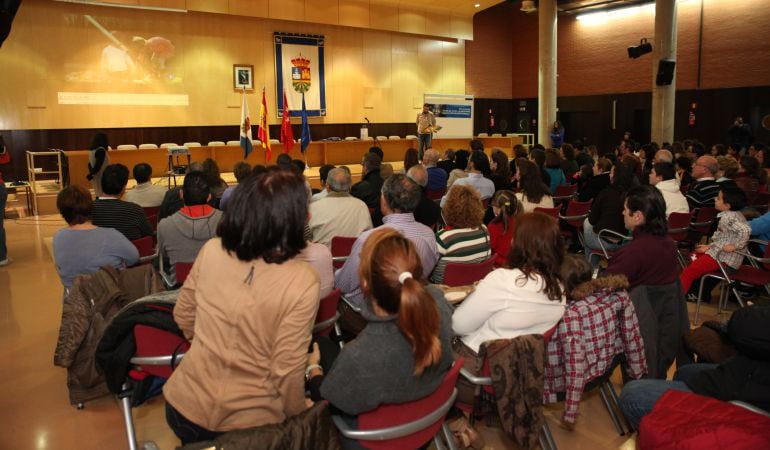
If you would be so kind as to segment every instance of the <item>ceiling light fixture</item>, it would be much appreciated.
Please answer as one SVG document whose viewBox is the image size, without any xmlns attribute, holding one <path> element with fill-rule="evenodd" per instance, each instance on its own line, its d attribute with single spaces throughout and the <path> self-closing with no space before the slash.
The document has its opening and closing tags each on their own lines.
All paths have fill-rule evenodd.
<svg viewBox="0 0 770 450">
<path fill-rule="evenodd" d="M 478 3 L 477 2 L 474 6 L 475 8 L 479 8 L 481 5 Z"/>
</svg>

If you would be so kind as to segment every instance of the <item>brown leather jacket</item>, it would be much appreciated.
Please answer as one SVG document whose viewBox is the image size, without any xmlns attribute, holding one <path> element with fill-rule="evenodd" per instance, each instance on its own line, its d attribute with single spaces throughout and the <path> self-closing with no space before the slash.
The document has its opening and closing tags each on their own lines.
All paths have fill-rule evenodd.
<svg viewBox="0 0 770 450">
<path fill-rule="evenodd" d="M 150 265 L 145 265 L 120 271 L 110 267 L 105 267 L 93 274 L 77 276 L 68 294 L 64 299 L 60 329 L 54 357 L 54 364 L 68 369 L 67 383 L 71 405 L 99 397 L 108 393 L 104 378 L 96 369 L 94 357 L 96 348 L 108 322 L 124 305 L 143 296 L 163 290 L 162 281 Z"/>
</svg>

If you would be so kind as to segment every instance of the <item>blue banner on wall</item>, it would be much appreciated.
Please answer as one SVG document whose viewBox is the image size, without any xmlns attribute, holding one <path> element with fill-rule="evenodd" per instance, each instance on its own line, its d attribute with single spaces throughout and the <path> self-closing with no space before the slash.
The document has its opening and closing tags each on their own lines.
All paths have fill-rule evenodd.
<svg viewBox="0 0 770 450">
<path fill-rule="evenodd" d="M 470 105 L 448 104 L 434 104 L 431 109 L 436 117 L 457 118 L 472 118 L 472 109 Z"/>
</svg>

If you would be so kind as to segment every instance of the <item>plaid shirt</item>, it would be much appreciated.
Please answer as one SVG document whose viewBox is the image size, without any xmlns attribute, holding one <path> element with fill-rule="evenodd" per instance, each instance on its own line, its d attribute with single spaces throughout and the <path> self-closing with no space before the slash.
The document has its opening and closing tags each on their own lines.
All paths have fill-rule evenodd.
<svg viewBox="0 0 770 450">
<path fill-rule="evenodd" d="M 736 251 L 732 252 L 721 251 L 726 244 L 733 244 L 737 250 L 745 250 L 752 229 L 741 212 L 735 211 L 723 211 L 718 214 L 719 220 L 717 231 L 713 234 L 709 249 L 706 253 L 715 259 L 735 269 L 739 268 L 743 260 L 743 256 Z"/>
<path fill-rule="evenodd" d="M 574 423 L 577 418 L 579 402 L 586 384 L 607 371 L 615 355 L 625 353 L 629 368 L 629 375 L 635 379 L 640 378 L 647 370 L 643 341 L 640 332 L 636 314 L 627 292 L 603 290 L 592 294 L 582 301 L 571 302 L 567 305 L 563 319 L 558 323 L 556 331 L 547 346 L 547 358 L 545 370 L 544 400 L 550 403 L 557 402 L 557 393 L 566 392 L 565 412 L 563 418 L 566 422 Z"/>
</svg>

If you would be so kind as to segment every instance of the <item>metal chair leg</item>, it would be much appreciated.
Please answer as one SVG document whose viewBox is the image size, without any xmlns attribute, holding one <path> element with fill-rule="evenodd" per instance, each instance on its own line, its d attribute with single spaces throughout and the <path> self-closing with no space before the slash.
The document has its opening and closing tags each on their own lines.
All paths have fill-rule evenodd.
<svg viewBox="0 0 770 450">
<path fill-rule="evenodd" d="M 617 431 L 621 436 L 625 434 L 625 430 L 624 430 L 616 413 L 609 399 L 609 395 L 607 391 L 606 392 L 607 387 L 605 383 L 599 386 L 599 391 L 603 402 Z"/>
<path fill-rule="evenodd" d="M 448 423 L 445 421 L 442 425 L 442 433 L 449 449 L 450 450 L 459 450 L 459 445 L 455 439 L 454 435 L 450 429 Z M 438 449 L 438 444 L 437 447 Z"/>
<path fill-rule="evenodd" d="M 127 382 L 122 385 L 122 391 L 119 396 L 124 419 L 125 426 L 129 445 L 129 450 L 138 450 L 137 444 L 132 416 L 130 399 L 131 391 Z"/>
<path fill-rule="evenodd" d="M 620 410 L 618 397 L 613 384 L 608 380 L 606 383 L 608 391 L 612 400 L 614 409 L 613 409 L 616 413 L 616 417 L 618 417 L 620 422 L 624 429 L 629 431 L 629 433 L 632 432 L 632 428 L 630 424 Z"/>
<path fill-rule="evenodd" d="M 539 438 L 541 448 L 551 450 L 558 450 L 554 439 L 549 426 L 545 418 L 543 424 Z"/>
</svg>

